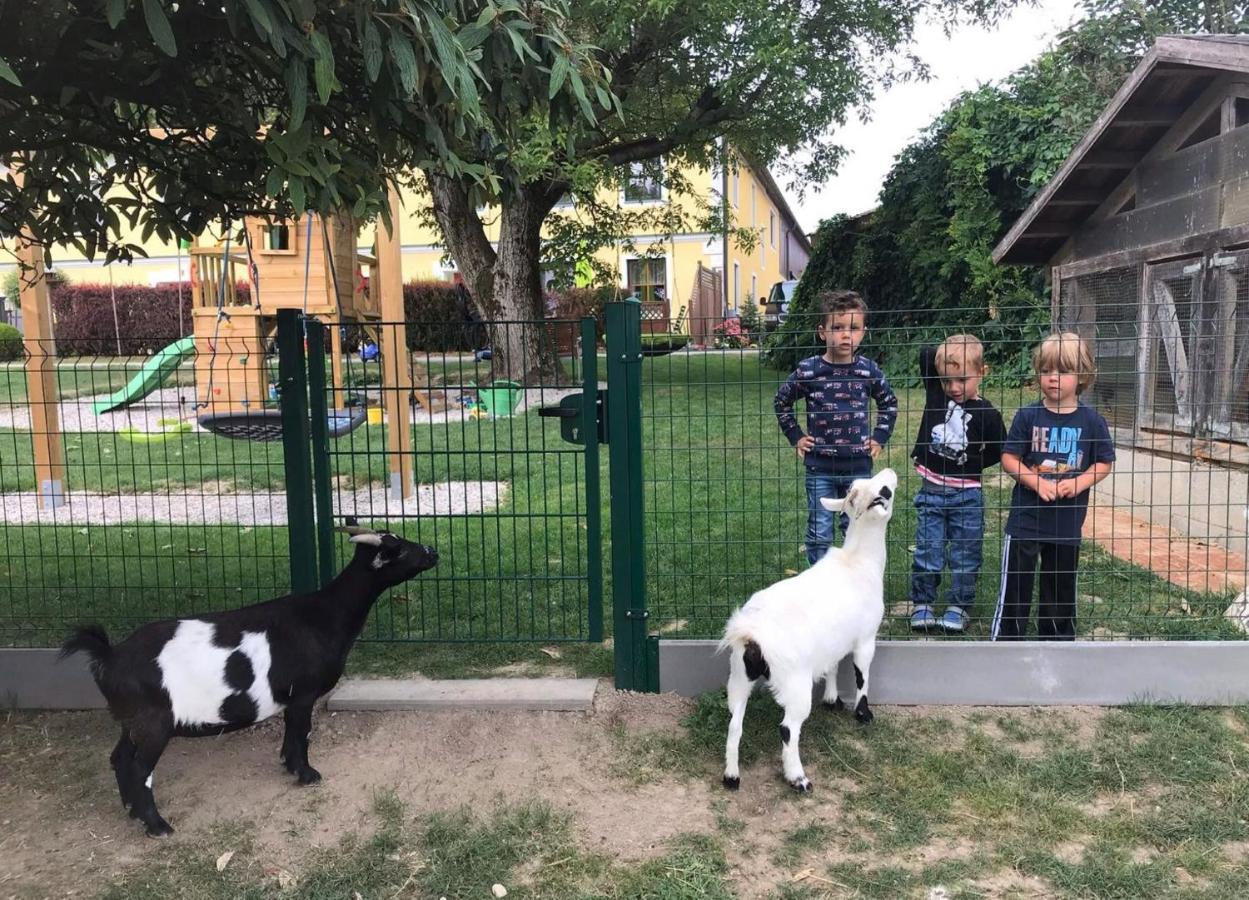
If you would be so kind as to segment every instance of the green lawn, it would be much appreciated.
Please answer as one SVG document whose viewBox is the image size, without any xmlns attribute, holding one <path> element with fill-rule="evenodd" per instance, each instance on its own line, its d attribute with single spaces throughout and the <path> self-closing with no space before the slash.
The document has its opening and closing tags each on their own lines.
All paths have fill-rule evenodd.
<svg viewBox="0 0 1249 900">
<path fill-rule="evenodd" d="M 393 526 L 442 550 L 439 568 L 381 599 L 365 639 L 457 642 L 414 652 L 406 644 L 363 647 L 356 660 L 362 671 L 387 672 L 418 666 L 441 672 L 487 671 L 517 660 L 594 672 L 609 672 L 610 655 L 600 647 L 565 646 L 556 660 L 533 644 L 506 646 L 482 641 L 576 642 L 588 633 L 588 549 L 581 450 L 560 440 L 557 422 L 531 413 L 511 419 L 414 426 L 413 449 L 418 482 L 497 481 L 510 485 L 504 506 L 486 514 L 392 519 Z M 759 365 L 755 354 L 689 353 L 643 361 L 648 589 L 652 630 L 675 636 L 715 637 L 729 612 L 757 589 L 805 566 L 800 547 L 806 514 L 802 468 L 777 429 L 770 401 L 781 376 Z M 285 528 L 90 524 L 76 527 L 8 527 L 0 547 L 0 640 L 7 645 L 53 644 L 74 621 L 99 620 L 119 631 L 153 618 L 252 602 L 280 593 L 288 582 Z M 132 443 L 111 432 L 66 434 L 67 480 L 71 491 L 192 491 L 185 504 L 232 491 L 283 490 L 282 445 L 232 441 L 192 432 L 154 443 Z M 1095 637 L 1240 638 L 1220 614 L 1228 599 L 1180 589 L 1086 545 L 1080 576 L 1080 632 Z M 915 482 L 907 458 L 923 398 L 915 388 L 900 389 L 901 416 L 884 458 L 902 477 L 889 544 L 886 635 L 905 638 Z M 383 429 L 369 425 L 331 443 L 330 465 L 338 495 L 387 480 Z M 1001 528 L 1010 492 L 993 478 L 988 486 L 984 567 L 969 637 L 984 638 L 997 590 Z M 35 483 L 28 433 L 0 431 L 0 490 L 31 490 Z M 1009 420 L 1016 406 L 1032 398 L 1019 388 L 994 387 L 987 392 Z M 607 447 L 602 448 L 603 557 L 609 561 Z M 610 573 L 605 572 L 605 626 L 610 634 Z"/>
</svg>

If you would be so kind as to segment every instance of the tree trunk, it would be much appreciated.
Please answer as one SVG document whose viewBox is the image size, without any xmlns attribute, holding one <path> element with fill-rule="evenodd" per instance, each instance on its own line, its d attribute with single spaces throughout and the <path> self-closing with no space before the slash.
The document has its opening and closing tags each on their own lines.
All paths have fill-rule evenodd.
<svg viewBox="0 0 1249 900">
<path fill-rule="evenodd" d="M 479 216 L 470 202 L 465 183 L 438 175 L 429 175 L 435 213 L 450 251 L 468 286 L 475 305 L 488 327 L 492 352 L 492 377 L 512 380 L 525 385 L 556 385 L 566 380 L 553 338 L 543 325 L 545 310 L 541 280 L 541 226 L 562 191 L 548 184 L 527 185 L 504 199 L 497 251 L 489 245 Z"/>
</svg>

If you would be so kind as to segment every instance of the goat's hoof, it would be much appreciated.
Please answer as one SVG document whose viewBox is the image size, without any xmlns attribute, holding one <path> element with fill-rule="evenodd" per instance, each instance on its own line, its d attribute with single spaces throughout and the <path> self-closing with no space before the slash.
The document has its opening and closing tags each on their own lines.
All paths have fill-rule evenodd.
<svg viewBox="0 0 1249 900">
<path fill-rule="evenodd" d="M 796 791 L 800 793 L 811 793 L 813 789 L 813 784 L 806 776 L 788 781 L 789 785 Z"/>
<path fill-rule="evenodd" d="M 855 718 L 859 724 L 865 726 L 871 724 L 874 720 L 874 714 L 865 704 L 861 704 L 855 713 Z"/>
<path fill-rule="evenodd" d="M 321 781 L 322 777 L 320 773 L 310 766 L 306 766 L 298 772 L 297 780 L 300 785 L 308 785 L 317 783 Z"/>
<path fill-rule="evenodd" d="M 845 705 L 841 698 L 837 697 L 834 701 L 830 702 L 826 700 L 823 702 L 823 706 L 830 710 L 839 712 L 845 710 Z"/>
<path fill-rule="evenodd" d="M 156 838 L 168 836 L 174 834 L 174 829 L 164 820 L 158 816 L 155 822 L 146 824 L 146 832 L 147 836 Z"/>
<path fill-rule="evenodd" d="M 726 775 L 723 778 L 723 784 L 726 789 L 733 791 L 737 791 L 740 787 L 740 777 L 734 777 Z"/>
</svg>

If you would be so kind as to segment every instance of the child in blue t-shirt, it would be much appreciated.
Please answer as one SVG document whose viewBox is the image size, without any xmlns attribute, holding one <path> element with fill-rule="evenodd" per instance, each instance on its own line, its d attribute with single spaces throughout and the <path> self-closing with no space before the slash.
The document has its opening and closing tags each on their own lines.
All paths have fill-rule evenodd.
<svg viewBox="0 0 1249 900">
<path fill-rule="evenodd" d="M 1049 335 L 1033 353 L 1033 365 L 1041 387 L 1042 400 L 1018 410 L 1003 445 L 1001 468 L 1016 479 L 1003 547 L 1003 582 L 992 628 L 993 640 L 1025 639 L 1030 615 L 1034 574 L 1040 561 L 1040 592 L 1036 637 L 1043 640 L 1073 640 L 1075 636 L 1076 580 L 1082 528 L 1086 516 L 1090 488 L 1109 475 L 1116 456 L 1107 424 L 1097 411 L 1079 401 L 1079 397 L 1095 380 L 1095 365 L 1087 344 L 1077 333 L 1069 332 Z"/>
<path fill-rule="evenodd" d="M 825 346 L 824 354 L 803 359 L 775 395 L 774 405 L 779 427 L 805 464 L 808 519 L 805 541 L 808 563 L 812 565 L 825 555 L 833 540 L 834 516 L 820 505 L 820 498 L 843 498 L 856 478 L 871 477 L 873 462 L 891 435 L 898 412 L 898 401 L 878 364 L 856 353 L 866 333 L 867 306 L 859 294 L 849 290 L 835 290 L 820 294 L 818 336 Z M 805 401 L 807 428 L 805 435 L 792 408 L 798 398 Z M 874 426 L 869 417 L 869 404 L 874 402 L 878 411 Z M 849 519 L 843 514 L 840 519 L 843 536 Z"/>
</svg>

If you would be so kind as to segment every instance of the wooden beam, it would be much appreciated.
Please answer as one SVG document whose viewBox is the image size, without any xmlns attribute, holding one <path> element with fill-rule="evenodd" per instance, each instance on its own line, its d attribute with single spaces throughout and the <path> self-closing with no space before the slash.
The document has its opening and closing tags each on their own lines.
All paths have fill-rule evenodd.
<svg viewBox="0 0 1249 900">
<path fill-rule="evenodd" d="M 1055 196 L 1048 205 L 1059 207 L 1088 206 L 1097 207 L 1102 201 L 1105 195 L 1101 192 L 1085 189 L 1069 189 L 1060 196 Z"/>
<path fill-rule="evenodd" d="M 22 318 L 24 343 L 27 354 L 27 385 L 37 493 L 41 507 L 49 510 L 65 503 L 65 464 L 59 415 L 59 393 L 57 379 L 57 356 L 53 332 L 51 305 L 41 249 L 25 236 L 18 236 L 17 255 L 21 269 L 19 273 L 19 299 Z M 25 177 L 19 168 L 8 173 L 20 191 Z"/>
<path fill-rule="evenodd" d="M 381 323 L 378 328 L 383 368 L 383 395 L 387 419 L 386 436 L 391 497 L 401 502 L 412 496 L 414 491 L 410 404 L 412 378 L 407 345 L 402 289 L 401 248 L 401 209 L 397 189 L 391 186 L 388 195 L 391 223 L 388 229 L 380 219 L 377 231 L 377 270 L 374 281 L 380 293 Z"/>
<path fill-rule="evenodd" d="M 1162 104 L 1140 107 L 1126 108 L 1110 123 L 1109 127 L 1114 128 L 1170 126 L 1183 115 L 1186 107 L 1179 105 L 1169 105 Z"/>
<path fill-rule="evenodd" d="M 1133 168 L 1139 163 L 1141 156 L 1136 153 L 1128 151 L 1102 150 L 1095 150 L 1087 153 L 1077 164 L 1077 168 L 1116 169 L 1121 170 L 1129 170 Z"/>
</svg>

